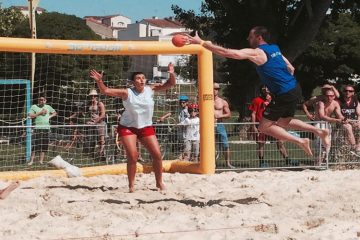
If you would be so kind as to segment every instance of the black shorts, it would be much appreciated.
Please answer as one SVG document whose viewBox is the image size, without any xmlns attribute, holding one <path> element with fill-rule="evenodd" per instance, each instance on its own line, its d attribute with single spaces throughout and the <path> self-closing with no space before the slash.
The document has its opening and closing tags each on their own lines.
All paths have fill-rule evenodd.
<svg viewBox="0 0 360 240">
<path fill-rule="evenodd" d="M 35 129 L 32 137 L 33 137 L 32 151 L 37 152 L 46 152 L 48 151 L 49 139 L 50 130 L 48 129 Z"/>
<path fill-rule="evenodd" d="M 301 99 L 302 93 L 301 88 L 299 84 L 297 84 L 297 86 L 293 89 L 288 92 L 274 97 L 264 112 L 263 115 L 264 118 L 272 121 L 276 121 L 281 118 L 283 118 L 294 117 L 297 105 Z"/>
</svg>

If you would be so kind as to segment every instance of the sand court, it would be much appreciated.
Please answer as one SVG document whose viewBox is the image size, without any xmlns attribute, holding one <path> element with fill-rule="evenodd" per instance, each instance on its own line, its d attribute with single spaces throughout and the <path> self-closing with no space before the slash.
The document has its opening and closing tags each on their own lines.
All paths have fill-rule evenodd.
<svg viewBox="0 0 360 240">
<path fill-rule="evenodd" d="M 211 175 L 175 174 L 164 173 L 164 180 L 168 189 L 164 192 L 159 192 L 155 187 L 153 174 L 138 174 L 136 181 L 136 193 L 128 193 L 127 180 L 126 175 L 68 178 L 42 177 L 25 181 L 5 199 L 0 201 L 1 228 L 0 239 L 132 239 L 137 236 L 137 239 L 306 239 L 360 239 L 360 191 L 359 184 L 360 170 L 332 171 L 316 171 L 306 170 L 299 172 L 273 171 L 253 172 L 229 172 Z M 0 181 L 0 188 L 5 187 L 9 182 Z"/>
</svg>

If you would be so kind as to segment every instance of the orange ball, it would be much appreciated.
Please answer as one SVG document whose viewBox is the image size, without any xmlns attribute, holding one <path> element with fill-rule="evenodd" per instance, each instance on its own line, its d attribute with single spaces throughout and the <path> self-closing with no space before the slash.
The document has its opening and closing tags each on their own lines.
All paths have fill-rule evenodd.
<svg viewBox="0 0 360 240">
<path fill-rule="evenodd" d="M 174 46 L 179 47 L 183 47 L 188 41 L 188 40 L 187 36 L 181 35 L 182 34 L 177 34 L 172 37 L 172 42 Z"/>
</svg>

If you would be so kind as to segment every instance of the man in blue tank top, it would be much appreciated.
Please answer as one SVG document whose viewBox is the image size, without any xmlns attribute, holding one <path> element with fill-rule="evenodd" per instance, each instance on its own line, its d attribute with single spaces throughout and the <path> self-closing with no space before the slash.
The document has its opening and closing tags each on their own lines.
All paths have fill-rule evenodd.
<svg viewBox="0 0 360 240">
<path fill-rule="evenodd" d="M 299 138 L 288 133 L 284 128 L 290 128 L 298 130 L 311 132 L 320 137 L 327 150 L 329 150 L 330 145 L 329 132 L 327 129 L 322 130 L 294 118 L 296 106 L 300 99 L 302 94 L 300 87 L 293 75 L 295 69 L 291 64 L 282 54 L 278 46 L 266 43 L 270 37 L 268 30 L 264 27 L 258 26 L 251 29 L 247 39 L 251 48 L 237 49 L 228 49 L 214 44 L 209 41 L 205 41 L 200 38 L 197 33 L 193 36 L 188 35 L 188 42 L 192 44 L 198 44 L 218 55 L 229 58 L 241 60 L 249 60 L 256 65 L 256 70 L 262 83 L 274 94 L 274 98 L 263 114 L 263 118 L 260 123 L 258 128 L 261 133 L 272 136 L 277 139 L 294 143 L 303 149 L 308 155 L 312 155 L 309 138 Z"/>
</svg>

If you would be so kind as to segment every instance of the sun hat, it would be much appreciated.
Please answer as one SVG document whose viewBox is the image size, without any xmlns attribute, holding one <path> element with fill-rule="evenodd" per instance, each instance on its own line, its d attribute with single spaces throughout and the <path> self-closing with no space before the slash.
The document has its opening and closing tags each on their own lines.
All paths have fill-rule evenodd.
<svg viewBox="0 0 360 240">
<path fill-rule="evenodd" d="M 97 89 L 93 89 L 91 90 L 90 91 L 89 96 L 98 96 L 98 94 L 96 90 Z"/>
<path fill-rule="evenodd" d="M 214 83 L 213 86 L 214 89 L 220 89 L 220 85 L 218 83 Z"/>
</svg>

